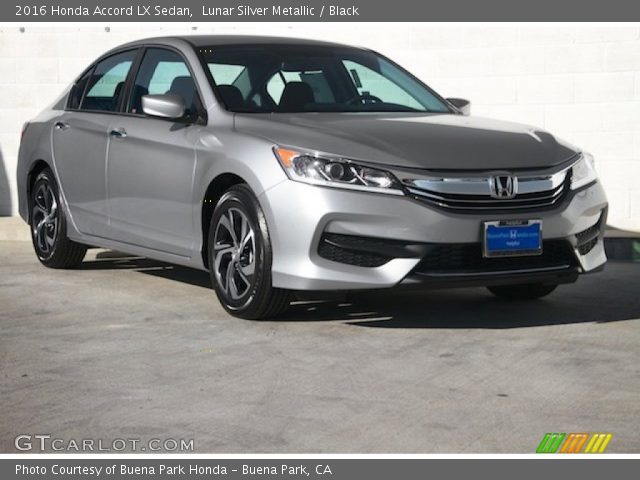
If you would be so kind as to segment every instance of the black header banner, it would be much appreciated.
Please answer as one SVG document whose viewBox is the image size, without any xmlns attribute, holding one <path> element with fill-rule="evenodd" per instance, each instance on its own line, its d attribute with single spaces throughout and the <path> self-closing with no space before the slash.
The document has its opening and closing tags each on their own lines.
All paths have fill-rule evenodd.
<svg viewBox="0 0 640 480">
<path fill-rule="evenodd" d="M 149 0 L 145 1 L 121 0 L 11 0 L 0 3 L 0 21 L 24 23 L 31 22 L 249 22 L 270 21 L 289 22 L 338 22 L 353 21 L 376 22 L 449 22 L 453 21 L 476 22 L 530 21 L 631 22 L 640 20 L 640 3 L 628 0 L 507 0 Z"/>
</svg>

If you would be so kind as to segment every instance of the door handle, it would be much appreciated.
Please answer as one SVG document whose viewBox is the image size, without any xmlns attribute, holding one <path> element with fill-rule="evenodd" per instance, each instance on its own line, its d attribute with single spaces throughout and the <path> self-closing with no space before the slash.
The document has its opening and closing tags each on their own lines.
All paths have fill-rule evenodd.
<svg viewBox="0 0 640 480">
<path fill-rule="evenodd" d="M 114 129 L 110 131 L 110 135 L 113 137 L 118 138 L 125 138 L 127 135 L 126 130 L 122 128 L 117 128 L 119 129 Z"/>
<path fill-rule="evenodd" d="M 66 123 L 65 122 L 57 121 L 56 123 L 55 121 L 54 127 L 58 130 L 66 130 L 71 127 Z"/>
</svg>

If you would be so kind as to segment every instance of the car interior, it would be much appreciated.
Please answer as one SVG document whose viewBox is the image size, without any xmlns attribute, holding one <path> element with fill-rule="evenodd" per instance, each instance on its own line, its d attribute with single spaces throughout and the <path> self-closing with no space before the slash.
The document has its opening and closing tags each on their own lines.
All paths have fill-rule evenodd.
<svg viewBox="0 0 640 480">
<path fill-rule="evenodd" d="M 238 112 L 261 113 L 324 111 L 330 112 L 377 111 L 425 111 L 446 113 L 450 111 L 445 103 L 434 94 L 425 93 L 424 87 L 401 70 L 372 52 L 354 50 L 335 51 L 331 49 L 320 49 L 316 52 L 301 52 L 292 47 L 268 46 L 234 46 L 200 49 L 200 55 L 211 76 L 212 83 L 221 101 L 229 110 Z"/>
</svg>

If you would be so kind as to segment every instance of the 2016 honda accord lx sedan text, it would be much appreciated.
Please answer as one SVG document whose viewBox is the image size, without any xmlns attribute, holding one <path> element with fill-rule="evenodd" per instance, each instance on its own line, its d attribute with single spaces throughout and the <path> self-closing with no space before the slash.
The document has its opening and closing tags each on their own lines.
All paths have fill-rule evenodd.
<svg viewBox="0 0 640 480">
<path fill-rule="evenodd" d="M 30 224 L 36 255 L 44 265 L 55 268 L 77 267 L 89 246 L 104 247 L 209 271 L 215 291 L 226 311 L 243 318 L 270 318 L 284 311 L 293 291 L 376 289 L 405 286 L 439 287 L 484 286 L 500 297 L 530 299 L 545 296 L 559 284 L 575 282 L 579 274 L 600 270 L 606 261 L 602 240 L 608 205 L 591 156 L 538 128 L 469 116 L 469 101 L 442 97 L 392 61 L 372 51 L 330 43 L 282 38 L 227 36 L 186 36 L 136 41 L 114 49 L 93 63 L 52 106 L 24 126 L 18 169 L 20 215 Z"/>
</svg>

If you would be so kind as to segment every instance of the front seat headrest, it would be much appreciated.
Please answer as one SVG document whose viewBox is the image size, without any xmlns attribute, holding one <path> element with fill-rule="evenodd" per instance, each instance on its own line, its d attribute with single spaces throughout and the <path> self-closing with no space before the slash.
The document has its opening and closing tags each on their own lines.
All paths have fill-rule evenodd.
<svg viewBox="0 0 640 480">
<path fill-rule="evenodd" d="M 240 90 L 235 85 L 218 85 L 218 92 L 222 100 L 227 107 L 232 110 L 238 109 L 244 107 L 244 99 Z"/>
<path fill-rule="evenodd" d="M 304 108 L 307 104 L 315 102 L 315 97 L 312 88 L 307 83 L 300 81 L 296 81 L 287 83 L 283 91 L 279 105 L 280 109 L 284 111 L 304 111 Z"/>
<path fill-rule="evenodd" d="M 183 98 L 185 105 L 187 109 L 192 110 L 196 89 L 195 84 L 193 80 L 190 76 L 179 76 L 174 78 L 169 89 L 167 93 L 179 95 Z"/>
</svg>

